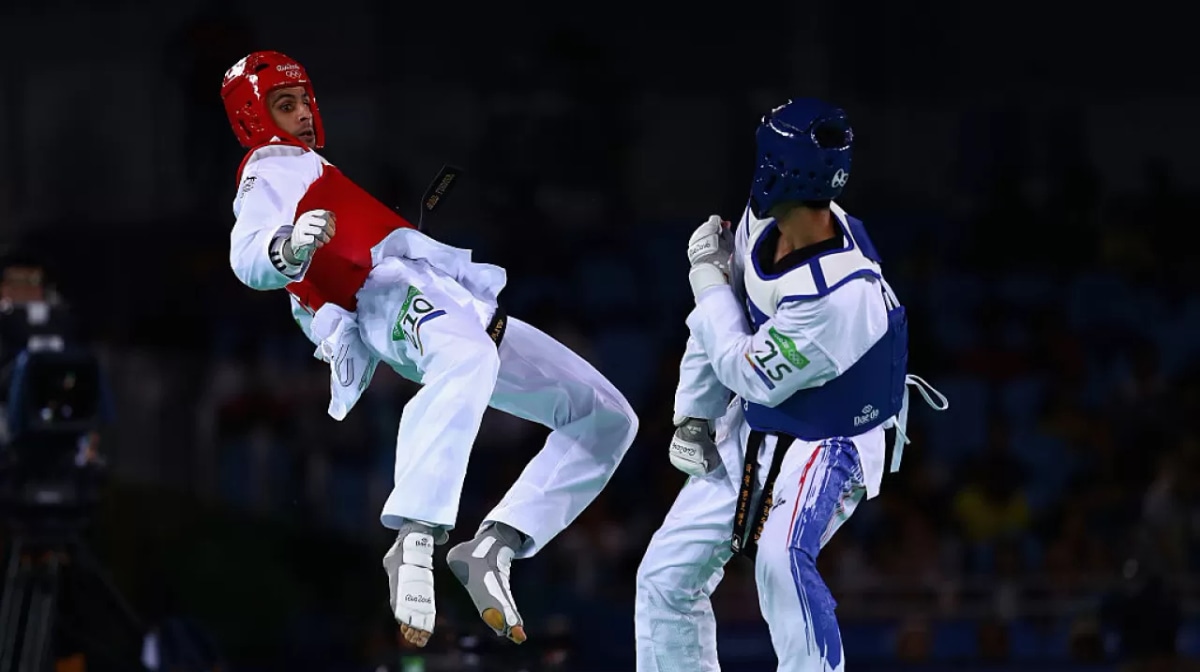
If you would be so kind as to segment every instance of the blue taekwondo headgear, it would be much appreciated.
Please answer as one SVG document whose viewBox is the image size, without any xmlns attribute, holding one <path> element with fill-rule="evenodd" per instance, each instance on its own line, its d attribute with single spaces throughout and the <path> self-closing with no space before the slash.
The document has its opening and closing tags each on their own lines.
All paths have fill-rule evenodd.
<svg viewBox="0 0 1200 672">
<path fill-rule="evenodd" d="M 763 218 L 778 203 L 792 201 L 828 201 L 839 196 L 848 180 L 850 174 L 853 133 L 844 111 L 823 101 L 809 98 L 791 100 L 764 115 L 756 134 L 757 162 L 752 185 L 750 207 L 756 217 Z"/>
</svg>

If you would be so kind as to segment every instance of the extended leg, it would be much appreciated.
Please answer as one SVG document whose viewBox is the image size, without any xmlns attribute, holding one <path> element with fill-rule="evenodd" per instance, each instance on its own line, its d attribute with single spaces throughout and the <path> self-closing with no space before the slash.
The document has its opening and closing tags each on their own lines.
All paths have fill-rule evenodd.
<svg viewBox="0 0 1200 672">
<path fill-rule="evenodd" d="M 637 434 L 638 418 L 622 394 L 598 371 L 577 354 L 537 328 L 512 317 L 500 351 L 500 368 L 491 407 L 552 429 L 543 446 L 494 509 L 485 517 L 484 526 L 493 522 L 507 523 L 528 537 L 516 553 L 517 558 L 532 556 L 573 521 L 606 486 Z"/>
<path fill-rule="evenodd" d="M 463 288 L 417 264 L 390 264 L 388 282 L 375 282 L 359 293 L 358 325 L 368 348 L 383 361 L 424 385 L 404 408 L 398 432 L 394 485 L 381 514 L 382 524 L 397 531 L 396 542 L 382 561 L 389 580 L 391 606 L 407 640 L 424 646 L 436 620 L 432 564 L 434 546 L 446 541 L 446 532 L 454 527 L 470 455 L 499 370 L 499 354 L 469 302 L 464 304 Z"/>
<path fill-rule="evenodd" d="M 500 349 L 500 369 L 490 406 L 518 417 L 547 426 L 551 431 L 542 449 L 532 459 L 498 505 L 485 518 L 475 538 L 455 547 L 446 555 L 451 568 L 467 590 L 482 618 L 494 631 L 519 643 L 525 639 L 524 626 L 508 586 L 511 559 L 531 556 L 563 530 L 589 505 L 606 485 L 634 439 L 638 424 L 636 415 L 618 390 L 586 361 L 548 335 L 512 317 Z"/>
</svg>

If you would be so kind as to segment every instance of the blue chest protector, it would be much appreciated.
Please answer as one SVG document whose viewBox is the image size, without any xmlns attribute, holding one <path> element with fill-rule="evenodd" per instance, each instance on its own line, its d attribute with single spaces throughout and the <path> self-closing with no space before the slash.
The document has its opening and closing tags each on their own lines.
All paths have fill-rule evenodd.
<svg viewBox="0 0 1200 672">
<path fill-rule="evenodd" d="M 905 402 L 908 350 L 907 319 L 905 309 L 885 287 L 879 269 L 880 259 L 861 221 L 844 214 L 845 248 L 820 255 L 778 276 L 765 275 L 758 266 L 758 250 L 771 224 L 753 236 L 745 282 L 763 284 L 780 283 L 780 289 L 764 294 L 779 297 L 774 305 L 759 307 L 753 300 L 756 293 L 763 297 L 764 292 L 748 292 L 747 305 L 749 316 L 756 329 L 763 325 L 778 306 L 788 302 L 814 300 L 829 295 L 855 278 L 874 277 L 888 307 L 888 328 L 884 336 L 853 365 L 839 376 L 819 387 L 800 390 L 774 408 L 743 401 L 746 420 L 752 429 L 764 432 L 782 434 L 810 441 L 858 435 L 906 413 Z M 811 281 L 806 277 L 803 294 L 789 294 L 785 275 L 811 272 Z M 847 270 L 830 278 L 826 270 L 835 268 Z M 842 259 L 833 259 L 834 255 L 852 255 Z"/>
</svg>

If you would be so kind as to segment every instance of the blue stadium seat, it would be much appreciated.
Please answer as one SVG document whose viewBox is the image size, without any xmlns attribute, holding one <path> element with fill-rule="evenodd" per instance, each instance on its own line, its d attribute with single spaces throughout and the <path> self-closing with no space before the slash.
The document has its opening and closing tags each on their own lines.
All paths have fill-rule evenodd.
<svg viewBox="0 0 1200 672">
<path fill-rule="evenodd" d="M 1183 622 L 1178 634 L 1177 645 L 1180 653 L 1185 656 L 1194 659 L 1200 658 L 1200 619 L 1193 619 Z"/>
<path fill-rule="evenodd" d="M 966 620 L 943 620 L 936 624 L 933 631 L 932 646 L 932 658 L 940 661 L 969 659 L 975 657 L 977 650 L 977 630 L 978 626 L 975 622 Z"/>
<path fill-rule="evenodd" d="M 1047 634 L 1035 626 L 1023 620 L 1018 620 L 1009 624 L 1009 633 L 1012 658 L 1016 661 L 1043 661 L 1046 654 L 1045 638 Z"/>
<path fill-rule="evenodd" d="M 875 661 L 892 659 L 895 654 L 897 627 L 895 622 L 887 621 L 853 621 L 842 626 L 842 634 L 843 648 L 854 661 Z"/>
</svg>

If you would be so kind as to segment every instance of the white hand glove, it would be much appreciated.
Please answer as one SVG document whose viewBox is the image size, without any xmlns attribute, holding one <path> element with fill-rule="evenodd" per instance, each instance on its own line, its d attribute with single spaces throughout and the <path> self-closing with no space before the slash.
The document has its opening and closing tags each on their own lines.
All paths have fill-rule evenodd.
<svg viewBox="0 0 1200 672">
<path fill-rule="evenodd" d="M 677 423 L 677 428 L 670 445 L 670 462 L 679 470 L 691 476 L 701 477 L 712 471 L 721 463 L 709 422 L 703 419 L 685 418 L 681 423 Z"/>
<path fill-rule="evenodd" d="M 688 257 L 691 267 L 689 279 L 695 298 L 699 296 L 704 290 L 714 286 L 728 283 L 731 261 L 734 250 L 734 241 L 727 222 L 722 220 L 719 215 L 712 215 L 706 222 L 696 229 L 689 240 Z"/>
<path fill-rule="evenodd" d="M 284 258 L 289 264 L 298 265 L 310 258 L 313 252 L 329 242 L 335 233 L 336 229 L 336 218 L 331 211 L 317 209 L 303 213 L 296 221 L 290 236 L 285 243 L 282 250 Z"/>
</svg>

